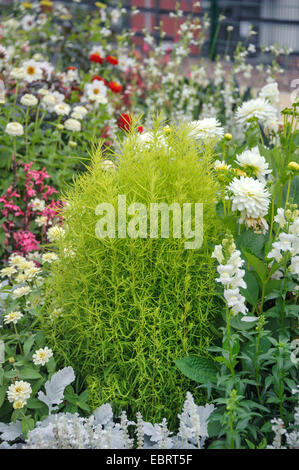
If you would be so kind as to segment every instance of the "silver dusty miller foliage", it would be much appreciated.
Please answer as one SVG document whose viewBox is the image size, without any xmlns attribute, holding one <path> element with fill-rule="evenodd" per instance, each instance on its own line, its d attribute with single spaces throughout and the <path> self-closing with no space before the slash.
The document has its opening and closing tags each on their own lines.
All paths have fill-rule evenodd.
<svg viewBox="0 0 299 470">
<path fill-rule="evenodd" d="M 81 417 L 77 414 L 65 413 L 51 414 L 62 400 L 65 387 L 75 379 L 72 367 L 67 367 L 55 373 L 45 385 L 46 394 L 39 392 L 38 398 L 48 405 L 50 414 L 45 420 L 37 423 L 35 429 L 29 432 L 25 442 L 22 438 L 21 423 L 17 422 L 8 424 L 0 423 L 0 437 L 3 441 L 0 448 L 47 449 L 131 449 L 135 448 L 154 449 L 192 449 L 203 448 L 205 440 L 208 436 L 207 427 L 209 417 L 215 409 L 214 405 L 197 406 L 191 393 L 187 392 L 185 402 L 183 406 L 182 413 L 178 415 L 179 421 L 179 430 L 176 436 L 168 430 L 166 418 L 159 424 L 152 424 L 143 420 L 141 413 L 137 413 L 136 422 L 128 420 L 126 412 L 122 412 L 118 420 L 114 417 L 111 405 L 105 404 L 96 409 L 90 417 L 86 418 Z M 23 440 L 23 443 L 9 445 L 17 439 Z"/>
</svg>

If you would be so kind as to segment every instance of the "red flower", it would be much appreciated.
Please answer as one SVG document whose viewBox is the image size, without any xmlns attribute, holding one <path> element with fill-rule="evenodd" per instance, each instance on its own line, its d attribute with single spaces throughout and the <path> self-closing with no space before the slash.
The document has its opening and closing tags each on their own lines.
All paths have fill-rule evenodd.
<svg viewBox="0 0 299 470">
<path fill-rule="evenodd" d="M 143 126 L 139 126 L 138 129 L 137 129 L 140 134 L 142 133 L 144 129 Z"/>
<path fill-rule="evenodd" d="M 95 53 L 91 54 L 90 53 L 89 59 L 91 62 L 98 63 L 102 64 L 103 63 L 105 59 L 100 56 L 99 54 Z"/>
<path fill-rule="evenodd" d="M 107 56 L 106 59 L 106 61 L 113 65 L 117 65 L 118 63 L 118 59 L 114 56 Z"/>
<path fill-rule="evenodd" d="M 130 115 L 125 113 L 121 114 L 119 119 L 118 120 L 118 127 L 123 130 L 129 132 L 131 128 L 132 123 L 132 119 Z"/>
<path fill-rule="evenodd" d="M 67 70 L 73 70 L 74 71 L 78 69 L 74 66 L 69 66 L 68 65 Z"/>
<path fill-rule="evenodd" d="M 121 93 L 122 91 L 122 87 L 119 83 L 112 81 L 113 82 L 109 82 L 109 87 L 112 92 L 117 93 Z"/>
<path fill-rule="evenodd" d="M 91 79 L 91 82 L 96 81 L 94 80 L 103 81 L 106 86 L 107 84 L 107 80 L 102 78 L 102 77 L 98 75 L 94 75 Z"/>
</svg>

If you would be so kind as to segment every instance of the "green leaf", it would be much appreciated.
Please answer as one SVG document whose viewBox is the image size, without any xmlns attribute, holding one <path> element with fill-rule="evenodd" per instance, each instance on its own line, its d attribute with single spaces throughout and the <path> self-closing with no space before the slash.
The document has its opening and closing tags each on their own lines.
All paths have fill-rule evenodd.
<svg viewBox="0 0 299 470">
<path fill-rule="evenodd" d="M 18 378 L 23 380 L 30 379 L 38 379 L 42 378 L 42 376 L 39 372 L 34 369 L 25 367 L 25 368 L 21 370 L 18 374 Z"/>
<path fill-rule="evenodd" d="M 250 253 L 262 259 L 264 258 L 265 236 L 261 234 L 257 234 L 252 231 L 254 230 L 247 230 L 239 235 L 236 239 L 236 245 L 239 250 L 245 250 Z"/>
<path fill-rule="evenodd" d="M 212 382 L 212 383 L 216 383 L 216 375 L 218 370 L 215 364 L 212 360 L 206 358 L 202 358 L 197 356 L 188 356 L 175 361 L 176 366 L 180 369 L 182 373 L 190 379 L 198 383 L 205 384 Z"/>
<path fill-rule="evenodd" d="M 33 419 L 29 416 L 26 416 L 22 419 L 21 424 L 21 429 L 24 436 L 26 438 L 29 431 L 33 430 L 34 428 L 35 423 Z"/>
<path fill-rule="evenodd" d="M 6 395 L 6 387 L 2 386 L 0 388 L 0 409 L 1 407 L 4 402 Z"/>
<path fill-rule="evenodd" d="M 38 399 L 33 397 L 30 397 L 27 401 L 27 402 L 26 406 L 30 409 L 38 409 L 42 408 L 46 406 L 45 403 L 44 403 Z"/>
<path fill-rule="evenodd" d="M 244 277 L 244 281 L 246 282 L 247 287 L 246 289 L 240 288 L 240 292 L 251 305 L 255 307 L 257 306 L 259 293 L 259 287 L 255 277 L 252 272 L 246 270 Z"/>
<path fill-rule="evenodd" d="M 34 343 L 35 339 L 35 335 L 32 335 L 25 341 L 24 345 L 23 350 L 24 348 L 24 355 L 27 356 L 31 349 L 31 348 Z"/>
<path fill-rule="evenodd" d="M 249 263 L 254 269 L 258 275 L 262 283 L 266 282 L 267 276 L 267 267 L 263 261 L 262 261 L 254 255 L 250 253 L 249 254 L 246 250 L 242 250 L 247 259 Z"/>
</svg>

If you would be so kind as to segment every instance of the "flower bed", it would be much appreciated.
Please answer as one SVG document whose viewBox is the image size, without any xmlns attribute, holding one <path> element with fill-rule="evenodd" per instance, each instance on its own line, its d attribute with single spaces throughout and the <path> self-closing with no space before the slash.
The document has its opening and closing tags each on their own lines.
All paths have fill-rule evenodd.
<svg viewBox="0 0 299 470">
<path fill-rule="evenodd" d="M 14 5 L 10 16 L 1 19 L 0 208 L 1 214 L 0 363 L 0 448 L 260 448 L 299 448 L 298 391 L 299 159 L 298 102 L 279 112 L 279 88 L 275 80 L 281 48 L 269 48 L 275 59 L 266 69 L 267 81 L 255 96 L 240 91 L 235 75 L 242 74 L 248 78 L 253 71 L 245 59 L 254 51 L 249 39 L 255 32 L 251 29 L 246 43 L 238 45 L 233 58 L 217 58 L 212 79 L 207 76 L 203 58 L 185 74 L 182 67 L 192 45 L 202 47 L 210 21 L 189 19 L 178 29 L 178 41 L 168 50 L 146 33 L 143 50 L 137 50 L 131 40 L 133 31 L 117 31 L 116 24 L 122 11 L 101 5 L 84 19 L 79 9 L 45 1 Z M 230 72 L 223 75 L 222 61 L 231 61 Z M 72 18 L 73 29 L 65 25 Z"/>
</svg>

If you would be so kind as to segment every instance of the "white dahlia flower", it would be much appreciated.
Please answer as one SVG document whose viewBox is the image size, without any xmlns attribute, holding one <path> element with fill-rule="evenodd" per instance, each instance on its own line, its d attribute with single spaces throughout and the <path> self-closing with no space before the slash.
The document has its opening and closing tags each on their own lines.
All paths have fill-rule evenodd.
<svg viewBox="0 0 299 470">
<path fill-rule="evenodd" d="M 253 174 L 255 176 L 262 181 L 264 181 L 264 176 L 273 172 L 269 168 L 269 166 L 264 157 L 260 155 L 258 147 L 257 146 L 252 149 L 243 151 L 240 155 L 237 155 L 236 160 L 240 167 L 250 170 Z"/>
<path fill-rule="evenodd" d="M 232 209 L 233 211 L 237 210 L 248 217 L 257 218 L 262 217 L 267 214 L 270 200 L 270 194 L 269 192 L 263 183 L 253 178 L 241 176 L 239 179 L 235 177 L 228 187 L 228 190 L 232 192 Z"/>
<path fill-rule="evenodd" d="M 263 98 L 259 97 L 260 98 L 253 99 L 243 103 L 236 111 L 236 120 L 238 124 L 245 125 L 250 118 L 257 118 L 259 122 L 263 125 L 265 125 L 269 122 L 277 121 L 277 110 L 267 101 Z"/>
<path fill-rule="evenodd" d="M 189 127 L 190 130 L 189 135 L 193 138 L 197 140 L 214 140 L 218 141 L 222 138 L 224 134 L 224 130 L 219 121 L 215 118 L 203 118 L 205 119 L 190 122 Z"/>
</svg>

